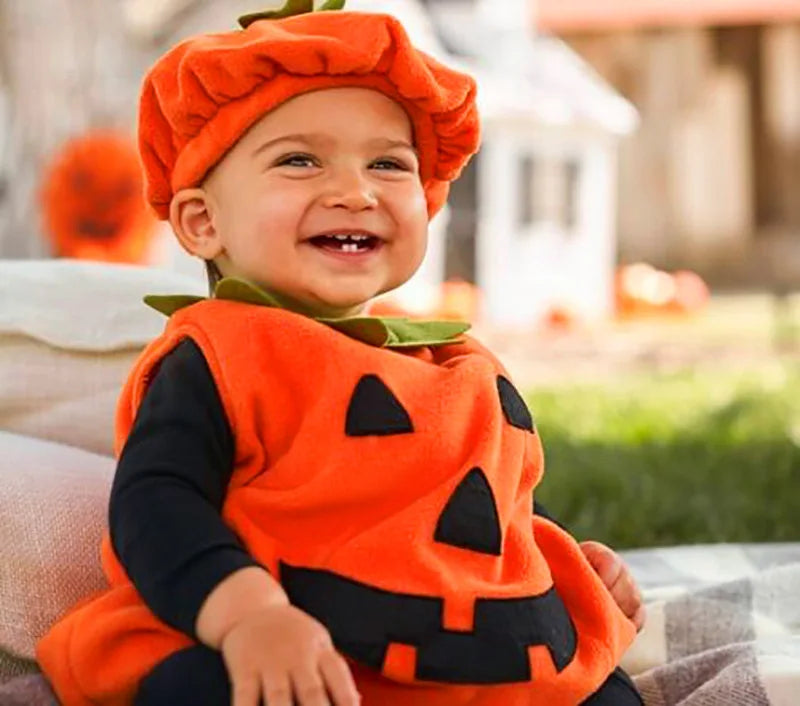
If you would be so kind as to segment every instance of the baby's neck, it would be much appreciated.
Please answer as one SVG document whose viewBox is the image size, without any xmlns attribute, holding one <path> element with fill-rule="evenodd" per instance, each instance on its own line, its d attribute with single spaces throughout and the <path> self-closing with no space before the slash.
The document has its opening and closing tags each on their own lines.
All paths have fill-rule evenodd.
<svg viewBox="0 0 800 706">
<path fill-rule="evenodd" d="M 298 300 L 273 289 L 258 285 L 261 289 L 274 299 L 280 307 L 312 318 L 320 318 L 335 319 L 346 318 L 356 316 L 363 314 L 366 309 L 368 302 L 364 302 L 352 307 L 339 308 L 335 307 L 331 307 L 324 304 L 311 304 Z"/>
</svg>

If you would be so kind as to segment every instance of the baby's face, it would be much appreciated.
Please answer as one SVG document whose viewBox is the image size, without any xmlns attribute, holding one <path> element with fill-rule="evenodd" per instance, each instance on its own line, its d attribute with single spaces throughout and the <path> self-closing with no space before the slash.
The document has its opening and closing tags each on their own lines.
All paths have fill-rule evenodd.
<svg viewBox="0 0 800 706">
<path fill-rule="evenodd" d="M 356 314 L 368 300 L 405 282 L 418 269 L 426 250 L 428 218 L 409 117 L 399 105 L 378 91 L 358 88 L 337 88 L 300 95 L 267 114 L 247 132 L 214 169 L 204 184 L 209 215 L 221 249 L 215 259 L 223 275 L 244 277 L 283 297 L 287 304 L 316 315 L 341 316 Z"/>
</svg>

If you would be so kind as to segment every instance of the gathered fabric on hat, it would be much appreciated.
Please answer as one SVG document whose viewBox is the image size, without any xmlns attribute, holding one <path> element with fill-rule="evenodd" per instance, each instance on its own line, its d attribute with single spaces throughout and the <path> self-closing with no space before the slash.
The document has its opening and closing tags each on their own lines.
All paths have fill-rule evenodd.
<svg viewBox="0 0 800 706">
<path fill-rule="evenodd" d="M 197 36 L 176 46 L 156 63 L 145 79 L 140 103 L 139 144 L 147 182 L 147 199 L 162 220 L 168 218 L 170 201 L 177 191 L 199 185 L 208 172 L 260 117 L 289 99 L 311 91 L 340 87 L 360 87 L 378 90 L 396 101 L 406 110 L 413 125 L 415 145 L 420 157 L 420 173 L 431 218 L 446 202 L 449 186 L 479 147 L 479 129 L 475 82 L 470 76 L 450 69 L 413 46 L 399 21 L 389 15 L 328 11 L 253 22 L 244 30 Z"/>
</svg>

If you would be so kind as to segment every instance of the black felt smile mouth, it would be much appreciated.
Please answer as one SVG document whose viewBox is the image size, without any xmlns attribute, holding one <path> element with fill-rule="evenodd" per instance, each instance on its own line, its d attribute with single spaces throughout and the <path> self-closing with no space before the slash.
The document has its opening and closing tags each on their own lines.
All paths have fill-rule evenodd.
<svg viewBox="0 0 800 706">
<path fill-rule="evenodd" d="M 281 582 L 293 604 L 321 621 L 329 630 L 337 647 L 346 655 L 377 670 L 382 670 L 389 646 L 393 643 L 416 647 L 415 679 L 456 684 L 497 684 L 529 681 L 537 676 L 531 673 L 528 648 L 535 645 L 547 646 L 557 672 L 563 671 L 572 661 L 577 648 L 577 635 L 565 605 L 554 587 L 539 595 L 510 599 L 479 598 L 475 603 L 473 631 L 469 632 L 447 630 L 443 626 L 444 598 L 391 592 L 349 579 L 329 571 L 296 567 L 280 562 Z"/>
</svg>

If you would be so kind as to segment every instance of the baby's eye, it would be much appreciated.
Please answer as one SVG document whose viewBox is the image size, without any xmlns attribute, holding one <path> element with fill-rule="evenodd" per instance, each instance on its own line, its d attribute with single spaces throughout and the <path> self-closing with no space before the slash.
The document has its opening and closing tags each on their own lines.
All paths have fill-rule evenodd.
<svg viewBox="0 0 800 706">
<path fill-rule="evenodd" d="M 277 160 L 276 166 L 305 167 L 309 167 L 318 166 L 317 160 L 312 155 L 300 153 L 293 153 L 282 157 Z"/>
<path fill-rule="evenodd" d="M 403 162 L 397 159 L 391 158 L 382 158 L 371 163 L 370 167 L 382 170 L 393 170 L 408 171 L 409 167 Z"/>
</svg>

